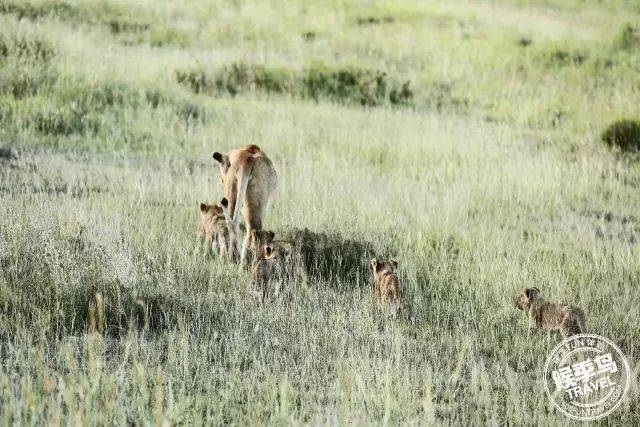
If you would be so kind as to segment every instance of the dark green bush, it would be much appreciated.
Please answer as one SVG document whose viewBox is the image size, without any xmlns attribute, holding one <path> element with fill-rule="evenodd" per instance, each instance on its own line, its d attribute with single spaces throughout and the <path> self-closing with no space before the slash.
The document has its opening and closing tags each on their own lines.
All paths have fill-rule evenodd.
<svg viewBox="0 0 640 427">
<path fill-rule="evenodd" d="M 21 69 L 22 73 L 15 73 L 13 68 L 0 70 L 0 94 L 5 94 L 10 95 L 17 99 L 35 95 L 44 85 L 51 84 L 55 79 L 54 74 L 48 70 L 44 70 L 25 66 Z"/>
<path fill-rule="evenodd" d="M 124 83 L 109 81 L 96 84 L 92 84 L 82 81 L 64 81 L 58 89 L 57 97 L 65 104 L 73 104 L 82 109 L 88 111 L 103 111 L 107 109 L 115 107 L 118 109 L 125 107 L 138 108 L 145 100 L 143 96 L 145 91 L 133 87 Z"/>
<path fill-rule="evenodd" d="M 335 102 L 357 104 L 365 106 L 376 106 L 385 104 L 406 105 L 411 103 L 413 96 L 409 81 L 400 84 L 393 80 L 385 73 L 380 71 L 348 67 L 335 69 L 323 66 L 316 66 L 300 71 L 294 71 L 282 68 L 272 68 L 259 65 L 249 65 L 242 63 L 236 63 L 224 67 L 213 73 L 209 73 L 201 68 L 189 70 L 177 70 L 175 79 L 195 93 L 204 93 L 212 95 L 229 94 L 233 96 L 246 91 L 260 91 L 268 93 L 287 94 L 291 96 L 316 100 L 325 99 Z"/>
<path fill-rule="evenodd" d="M 12 56 L 24 60 L 31 60 L 37 62 L 48 62 L 54 56 L 55 52 L 54 48 L 49 42 L 37 37 L 25 37 L 23 36 L 5 37 L 0 33 L 0 59 L 7 58 Z"/>
<path fill-rule="evenodd" d="M 640 27 L 628 23 L 623 26 L 618 35 L 614 41 L 614 47 L 623 50 L 629 50 L 636 49 L 640 47 Z"/>
<path fill-rule="evenodd" d="M 640 120 L 635 120 L 623 119 L 614 122 L 606 128 L 602 135 L 602 140 L 610 146 L 614 146 L 626 151 L 636 151 L 640 150 Z"/>
<path fill-rule="evenodd" d="M 176 73 L 176 78 L 177 82 L 188 87 L 193 92 L 197 94 L 211 92 L 214 87 L 213 83 L 203 70 L 178 70 Z"/>
<path fill-rule="evenodd" d="M 86 110 L 72 106 L 60 106 L 56 108 L 48 108 L 36 111 L 32 118 L 34 128 L 40 133 L 47 135 L 51 135 L 58 136 L 76 134 L 84 135 L 97 133 L 100 126 L 97 117 L 91 117 Z"/>
<path fill-rule="evenodd" d="M 386 23 L 391 23 L 395 21 L 395 17 L 388 15 L 383 16 L 364 16 L 356 18 L 356 23 L 359 25 L 368 25 Z"/>
<path fill-rule="evenodd" d="M 7 38 L 0 35 L 0 94 L 10 95 L 18 99 L 36 94 L 44 85 L 52 83 L 56 77 L 55 71 L 48 63 L 55 53 L 53 47 L 47 42 L 36 37 L 15 36 Z"/>
<path fill-rule="evenodd" d="M 149 42 L 151 46 L 155 47 L 159 47 L 167 45 L 173 45 L 183 47 L 189 46 L 190 42 L 188 34 L 182 31 L 172 28 L 164 28 L 162 29 L 153 29 L 149 37 Z"/>
<path fill-rule="evenodd" d="M 563 49 L 555 48 L 550 51 L 545 53 L 545 61 L 547 66 L 560 67 L 569 65 L 573 65 L 578 66 L 583 64 L 587 59 L 587 55 L 585 52 L 575 51 L 570 51 Z"/>
<path fill-rule="evenodd" d="M 67 18 L 73 16 L 78 12 L 76 8 L 68 3 L 63 1 L 52 1 L 40 3 L 36 5 L 23 0 L 19 1 L 11 1 L 5 0 L 0 2 L 0 13 L 7 14 L 15 14 L 20 19 L 24 18 L 35 19 L 51 15 L 55 15 L 63 18 Z"/>
<path fill-rule="evenodd" d="M 145 101 L 153 108 L 159 108 L 163 106 L 168 106 L 172 108 L 180 119 L 186 122 L 190 122 L 196 120 L 205 120 L 208 116 L 206 109 L 201 105 L 196 102 L 180 98 L 162 90 L 156 89 L 149 89 L 145 91 Z"/>
<path fill-rule="evenodd" d="M 150 28 L 150 24 L 147 22 L 128 17 L 114 17 L 107 20 L 107 24 L 109 28 L 113 34 L 118 34 L 126 32 L 142 32 L 147 30 Z"/>
</svg>

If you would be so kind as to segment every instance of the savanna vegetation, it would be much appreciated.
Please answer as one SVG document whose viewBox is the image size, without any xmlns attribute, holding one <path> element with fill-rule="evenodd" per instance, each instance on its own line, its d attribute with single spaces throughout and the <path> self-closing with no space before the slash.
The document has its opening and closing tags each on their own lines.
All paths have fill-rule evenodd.
<svg viewBox="0 0 640 427">
<path fill-rule="evenodd" d="M 621 407 L 605 421 L 612 424 L 639 424 L 640 283 L 640 5 L 631 0 L 311 1 L 0 0 L 0 419 L 3 424 L 372 424 L 572 424 L 549 403 L 541 383 L 545 357 L 561 337 L 543 332 L 528 338 L 526 317 L 512 304 L 517 289 L 534 285 L 552 300 L 572 301 L 587 313 L 587 329 L 614 340 L 628 356 L 632 370 L 631 390 Z M 330 266 L 307 283 L 292 283 L 286 296 L 261 305 L 253 296 L 250 272 L 229 261 L 197 253 L 196 236 L 200 201 L 219 201 L 223 190 L 212 153 L 256 143 L 273 159 L 279 178 L 277 201 L 264 224 L 278 233 L 296 228 L 322 244 L 317 253 Z M 396 319 L 377 312 L 367 275 L 341 273 L 369 261 L 371 255 L 398 258 L 404 310 Z"/>
</svg>

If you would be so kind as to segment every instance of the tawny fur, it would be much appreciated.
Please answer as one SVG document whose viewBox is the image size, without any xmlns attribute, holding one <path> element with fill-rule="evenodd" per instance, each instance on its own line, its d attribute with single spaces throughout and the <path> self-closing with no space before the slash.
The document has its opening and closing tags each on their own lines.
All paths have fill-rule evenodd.
<svg viewBox="0 0 640 427">
<path fill-rule="evenodd" d="M 229 237 L 229 233 L 226 221 L 221 206 L 213 204 L 200 203 L 201 220 L 202 222 L 199 232 L 199 237 L 204 240 L 207 252 L 212 249 L 214 253 L 225 254 L 228 248 Z"/>
<path fill-rule="evenodd" d="M 287 251 L 281 247 L 273 247 L 269 245 L 265 245 L 254 259 L 252 265 L 252 276 L 254 283 L 260 288 L 262 299 L 271 294 L 275 296 L 279 294 L 284 281 L 286 277 Z"/>
<path fill-rule="evenodd" d="M 284 269 L 284 274 L 287 280 L 293 279 L 300 283 L 307 283 L 308 276 L 300 247 L 295 244 L 295 242 L 288 240 L 276 239 L 275 232 L 267 230 L 252 230 L 250 240 L 250 251 L 254 257 L 259 257 L 264 250 L 266 246 L 270 246 L 273 251 L 279 251 L 287 254 Z"/>
<path fill-rule="evenodd" d="M 257 145 L 250 145 L 232 151 L 225 155 L 218 152 L 214 153 L 213 157 L 219 164 L 220 172 L 224 187 L 224 198 L 222 204 L 230 232 L 230 245 L 234 254 L 240 254 L 241 263 L 245 262 L 251 231 L 262 229 L 266 213 L 276 196 L 277 175 L 271 161 Z M 239 229 L 241 212 L 244 219 L 246 230 L 244 242 L 240 242 Z"/>
<path fill-rule="evenodd" d="M 529 321 L 529 335 L 532 335 L 539 328 L 550 331 L 558 330 L 565 337 L 585 332 L 586 320 L 584 312 L 579 308 L 572 305 L 557 303 L 552 303 L 543 298 L 538 288 L 525 288 L 518 292 L 515 301 L 516 308 L 527 312 Z"/>
<path fill-rule="evenodd" d="M 274 242 L 275 238 L 275 234 L 273 231 L 263 230 L 254 230 L 256 229 L 250 231 L 249 250 L 255 258 L 261 253 L 263 247 Z"/>
<path fill-rule="evenodd" d="M 373 273 L 373 290 L 378 306 L 382 310 L 388 310 L 394 315 L 396 311 L 401 308 L 400 291 L 400 282 L 396 272 L 398 263 L 395 259 L 385 260 L 379 260 L 374 257 L 371 261 L 371 266 Z"/>
</svg>

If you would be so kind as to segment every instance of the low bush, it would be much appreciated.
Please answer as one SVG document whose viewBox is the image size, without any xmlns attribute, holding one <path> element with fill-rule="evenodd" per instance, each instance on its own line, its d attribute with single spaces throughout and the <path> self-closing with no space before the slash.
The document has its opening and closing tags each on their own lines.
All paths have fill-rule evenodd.
<svg viewBox="0 0 640 427">
<path fill-rule="evenodd" d="M 38 37 L 24 35 L 9 37 L 0 34 L 0 95 L 9 95 L 17 99 L 31 96 L 37 93 L 43 85 L 54 83 L 56 76 L 55 70 L 50 65 L 51 58 L 55 55 L 55 51 L 50 43 Z"/>
<path fill-rule="evenodd" d="M 614 122 L 607 127 L 602 134 L 601 139 L 608 145 L 618 147 L 622 150 L 629 151 L 636 151 L 640 150 L 640 120 L 623 119 Z"/>
<path fill-rule="evenodd" d="M 614 47 L 621 50 L 631 50 L 635 49 L 640 48 L 640 28 L 627 22 L 622 28 L 617 36 L 614 41 Z"/>
<path fill-rule="evenodd" d="M 543 59 L 546 65 L 550 67 L 561 67 L 570 65 L 579 66 L 583 64 L 587 59 L 587 53 L 579 51 L 571 51 L 559 48 L 555 48 L 545 53 Z"/>
<path fill-rule="evenodd" d="M 58 16 L 64 18 L 68 18 L 78 13 L 77 9 L 70 4 L 64 1 L 58 1 L 52 0 L 45 2 L 33 3 L 26 1 L 14 1 L 4 0 L 0 2 L 0 13 L 7 14 L 14 14 L 20 19 L 26 18 L 31 19 L 35 19 L 51 15 Z"/>
<path fill-rule="evenodd" d="M 186 32 L 178 30 L 174 28 L 155 28 L 150 32 L 149 39 L 149 44 L 154 47 L 159 47 L 167 45 L 186 47 L 190 44 L 189 36 Z"/>
<path fill-rule="evenodd" d="M 0 34 L 0 59 L 13 56 L 25 60 L 31 60 L 37 62 L 47 62 L 54 56 L 55 51 L 52 45 L 48 42 L 39 37 L 33 36 L 16 36 L 10 37 Z"/>
<path fill-rule="evenodd" d="M 357 18 L 355 22 L 359 25 L 368 25 L 386 23 L 392 23 L 396 20 L 393 16 L 389 15 L 383 16 L 362 16 Z"/>
<path fill-rule="evenodd" d="M 325 99 L 335 102 L 357 104 L 365 106 L 376 106 L 385 104 L 398 105 L 406 105 L 411 103 L 413 96 L 409 81 L 399 83 L 381 71 L 351 67 L 331 68 L 324 66 L 314 66 L 304 70 L 298 71 L 239 63 L 235 63 L 210 73 L 201 68 L 176 71 L 176 80 L 193 92 L 214 95 L 228 94 L 233 96 L 246 91 L 261 91 L 267 93 L 287 94 L 291 96 L 316 100 Z"/>
</svg>

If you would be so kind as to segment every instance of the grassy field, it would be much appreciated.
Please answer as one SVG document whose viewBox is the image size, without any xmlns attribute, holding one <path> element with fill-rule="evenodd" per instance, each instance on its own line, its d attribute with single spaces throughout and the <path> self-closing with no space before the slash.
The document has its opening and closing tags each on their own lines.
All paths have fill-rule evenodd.
<svg viewBox="0 0 640 427">
<path fill-rule="evenodd" d="M 561 337 L 543 332 L 528 339 L 526 317 L 512 305 L 517 288 L 536 286 L 552 300 L 572 301 L 586 311 L 588 331 L 613 339 L 629 357 L 633 381 L 625 402 L 605 423 L 640 424 L 640 191 L 639 155 L 608 148 L 599 136 L 614 119 L 640 119 L 640 7 L 634 0 L 312 1 L 0 0 L 0 149 L 0 268 L 0 423 L 4 425 L 81 424 L 475 424 L 539 425 L 573 424 L 549 403 L 542 385 L 544 360 Z M 297 227 L 329 235 L 338 249 L 348 240 L 370 245 L 378 256 L 398 258 L 406 309 L 401 317 L 389 320 L 376 311 L 369 283 L 336 279 L 290 284 L 290 296 L 261 305 L 252 296 L 250 273 L 230 262 L 197 253 L 198 203 L 221 200 L 222 189 L 212 153 L 256 143 L 273 159 L 279 178 L 279 195 L 265 225 L 279 233 Z M 105 334 L 87 333 L 93 321 Z"/>
</svg>

